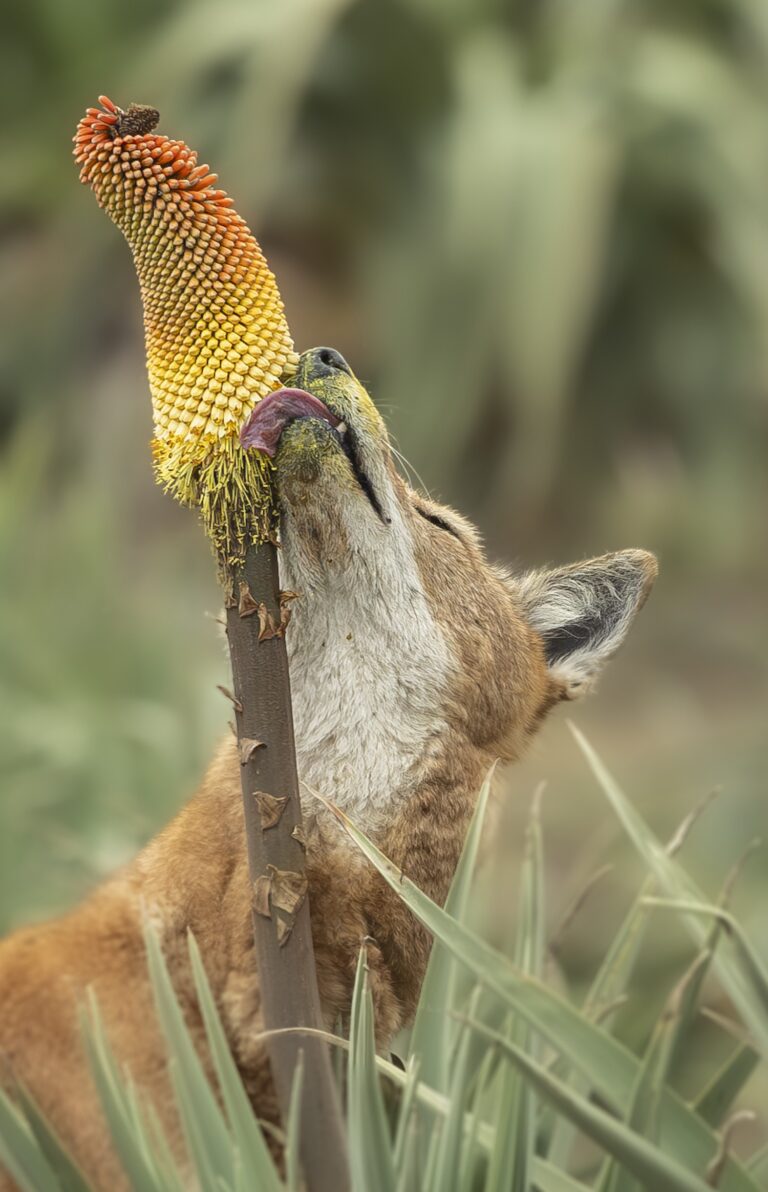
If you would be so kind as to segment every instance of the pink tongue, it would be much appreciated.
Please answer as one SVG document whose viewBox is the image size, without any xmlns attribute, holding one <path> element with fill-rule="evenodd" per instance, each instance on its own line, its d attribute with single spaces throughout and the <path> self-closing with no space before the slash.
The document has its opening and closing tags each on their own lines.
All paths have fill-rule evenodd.
<svg viewBox="0 0 768 1192">
<path fill-rule="evenodd" d="M 302 389 L 292 388 L 283 388 L 270 394 L 257 404 L 240 432 L 240 441 L 243 447 L 262 451 L 270 456 L 274 456 L 282 433 L 287 423 L 293 418 L 310 416 L 322 419 L 334 427 L 341 421 L 326 406 L 322 401 Z"/>
</svg>

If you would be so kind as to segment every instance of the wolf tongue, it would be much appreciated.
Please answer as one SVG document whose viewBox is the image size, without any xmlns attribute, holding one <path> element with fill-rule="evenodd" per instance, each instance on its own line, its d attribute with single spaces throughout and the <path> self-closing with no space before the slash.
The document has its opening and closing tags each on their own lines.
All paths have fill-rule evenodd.
<svg viewBox="0 0 768 1192">
<path fill-rule="evenodd" d="M 340 425 L 340 419 L 333 414 L 322 401 L 304 390 L 296 388 L 283 388 L 270 394 L 256 404 L 240 433 L 240 442 L 243 447 L 259 450 L 270 456 L 274 456 L 282 433 L 290 419 L 310 416 L 322 419 L 334 427 Z"/>
</svg>

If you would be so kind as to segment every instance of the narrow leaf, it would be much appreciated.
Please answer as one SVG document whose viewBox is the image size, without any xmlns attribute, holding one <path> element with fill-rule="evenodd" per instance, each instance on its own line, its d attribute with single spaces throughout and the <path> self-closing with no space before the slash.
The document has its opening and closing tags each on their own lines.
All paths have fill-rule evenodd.
<svg viewBox="0 0 768 1192">
<path fill-rule="evenodd" d="M 751 1045 L 744 1043 L 739 1046 L 702 1091 L 694 1102 L 694 1109 L 701 1118 L 715 1128 L 720 1126 L 733 1103 L 748 1081 L 760 1061 L 759 1055 Z"/>
<path fill-rule="evenodd" d="M 304 1078 L 304 1052 L 300 1050 L 297 1056 L 293 1077 L 287 1124 L 287 1139 L 285 1155 L 287 1192 L 301 1192 L 302 1186 L 301 1169 L 299 1155 L 299 1146 L 301 1122 L 301 1102 Z M 258 1187 L 263 1188 L 259 1182 Z"/>
<path fill-rule="evenodd" d="M 230 1050 L 214 1000 L 196 941 L 190 931 L 188 938 L 188 946 L 197 995 L 202 1013 L 209 1045 L 230 1125 L 244 1169 L 263 1192 L 280 1192 L 281 1185 L 265 1140 L 244 1088 Z"/>
<path fill-rule="evenodd" d="M 144 929 L 149 969 L 158 1015 L 171 1058 L 169 1066 L 187 1144 L 204 1192 L 215 1192 L 218 1177 L 232 1184 L 234 1180 L 233 1146 L 226 1125 L 190 1036 L 172 986 L 168 971 L 155 932 L 148 926 Z"/>
<path fill-rule="evenodd" d="M 0 1166 L 7 1170 L 23 1192 L 59 1192 L 59 1184 L 44 1154 L 27 1123 L 5 1093 L 0 1088 Z"/>
<path fill-rule="evenodd" d="M 749 1173 L 755 1180 L 758 1187 L 762 1188 L 768 1185 L 768 1143 L 755 1154 L 751 1157 L 746 1166 Z"/>
<path fill-rule="evenodd" d="M 406 1151 L 412 1146 L 418 1124 L 415 1120 L 415 1109 L 416 1091 L 420 1075 L 419 1061 L 411 1056 L 408 1061 L 405 1074 L 405 1082 L 400 1101 L 393 1153 L 393 1161 L 395 1169 L 398 1173 L 398 1180 L 402 1180 L 402 1172 L 408 1168 L 409 1162 L 406 1157 Z"/>
<path fill-rule="evenodd" d="M 455 1192 L 460 1169 L 460 1159 L 463 1136 L 462 1128 L 468 1094 L 470 1075 L 469 1064 L 472 1032 L 464 1023 L 455 1059 L 452 1064 L 449 1104 L 450 1110 L 439 1135 L 439 1146 L 435 1170 L 429 1186 L 437 1192 Z M 470 1015 L 476 1013 L 481 990 L 476 989 L 470 1003 Z"/>
<path fill-rule="evenodd" d="M 692 992 L 697 990 L 700 974 L 706 969 L 711 953 L 706 951 L 699 955 L 673 991 L 651 1036 L 638 1076 L 627 1121 L 628 1127 L 654 1145 L 659 1136 L 659 1113 L 662 1094 L 675 1048 L 681 1021 L 685 1021 L 693 1014 L 695 1007 Z M 608 1164 L 598 1185 L 600 1192 L 637 1192 L 636 1178 L 617 1159 L 611 1159 Z"/>
<path fill-rule="evenodd" d="M 489 1162 L 485 1187 L 487 1192 L 528 1192 L 530 1185 L 530 1170 L 535 1140 L 534 1136 L 536 1107 L 533 1091 L 512 1065 L 504 1065 L 500 1071 L 495 1113 L 496 1143 Z M 526 834 L 525 850 L 521 874 L 515 961 L 518 968 L 524 974 L 541 977 L 544 948 L 543 868 L 541 831 L 539 811 L 542 787 L 535 794 Z M 538 1042 L 526 1021 L 511 1015 L 504 1036 L 533 1057 L 538 1049 Z"/>
<path fill-rule="evenodd" d="M 130 1083 L 122 1077 L 107 1040 L 102 1018 L 93 992 L 89 991 L 88 1015 L 83 1017 L 83 1035 L 91 1071 L 115 1150 L 132 1186 L 152 1192 L 162 1192 L 171 1185 L 178 1191 L 183 1187 L 180 1177 L 173 1186 L 167 1176 L 163 1180 L 150 1157 L 152 1149 L 147 1136 L 142 1136 L 141 1126 L 131 1105 Z"/>
<path fill-rule="evenodd" d="M 647 904 L 660 909 L 678 911 L 685 917 L 694 916 L 713 918 L 726 929 L 727 938 L 731 941 L 735 955 L 735 964 L 731 964 L 728 969 L 732 974 L 736 969 L 743 980 L 743 988 L 749 991 L 757 1031 L 753 1031 L 757 1043 L 761 1045 L 765 1057 L 768 1058 L 768 974 L 762 961 L 740 925 L 733 915 L 722 907 L 683 898 L 671 899 L 649 898 Z M 747 1025 L 752 1029 L 752 1022 L 747 1019 Z"/>
<path fill-rule="evenodd" d="M 433 945 L 420 995 L 410 1041 L 410 1052 L 419 1059 L 421 1080 L 444 1093 L 449 1087 L 449 1062 L 458 1034 L 457 1024 L 453 1014 L 458 963 L 450 950 L 437 939 Z M 462 852 L 445 904 L 445 912 L 458 922 L 465 923 L 470 892 L 493 776 L 492 769 L 483 783 Z"/>
<path fill-rule="evenodd" d="M 69 1155 L 53 1129 L 42 1114 L 26 1089 L 20 1084 L 17 1089 L 17 1095 L 24 1115 L 41 1150 L 55 1173 L 62 1192 L 90 1192 L 88 1184 L 82 1172 Z"/>
<path fill-rule="evenodd" d="M 350 1024 L 350 1043 L 348 1073 L 348 1108 L 350 1165 L 353 1187 L 370 1192 L 395 1192 L 396 1185 L 388 1127 L 382 1094 L 376 1069 L 372 1001 L 368 982 L 365 947 L 360 952 L 353 995 Z"/>
</svg>

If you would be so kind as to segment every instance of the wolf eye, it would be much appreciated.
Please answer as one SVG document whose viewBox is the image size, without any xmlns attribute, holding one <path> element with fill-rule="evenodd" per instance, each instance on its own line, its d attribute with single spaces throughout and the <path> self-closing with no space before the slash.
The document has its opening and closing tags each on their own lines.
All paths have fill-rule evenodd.
<svg viewBox="0 0 768 1192">
<path fill-rule="evenodd" d="M 437 514 L 432 513 L 417 505 L 415 507 L 418 514 L 425 520 L 450 534 L 459 541 L 462 541 L 461 537 L 454 527 L 448 522 Z"/>
</svg>

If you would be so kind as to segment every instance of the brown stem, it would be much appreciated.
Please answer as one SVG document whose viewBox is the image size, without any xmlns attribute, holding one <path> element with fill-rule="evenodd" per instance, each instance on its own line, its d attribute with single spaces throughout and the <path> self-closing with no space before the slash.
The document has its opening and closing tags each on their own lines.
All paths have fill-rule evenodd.
<svg viewBox="0 0 768 1192">
<path fill-rule="evenodd" d="M 277 554 L 275 546 L 248 547 L 243 566 L 230 571 L 234 596 L 227 610 L 227 632 L 232 666 L 249 866 L 254 893 L 253 924 L 265 1031 L 300 1026 L 322 1028 L 306 883 L 301 810 L 296 764 L 288 664 L 281 618 Z M 267 1044 L 280 1107 L 285 1121 L 299 1050 L 304 1051 L 304 1071 L 300 1126 L 300 1153 L 308 1192 L 346 1192 L 349 1186 L 345 1134 L 328 1048 L 324 1041 L 295 1033 L 271 1037 Z"/>
</svg>

